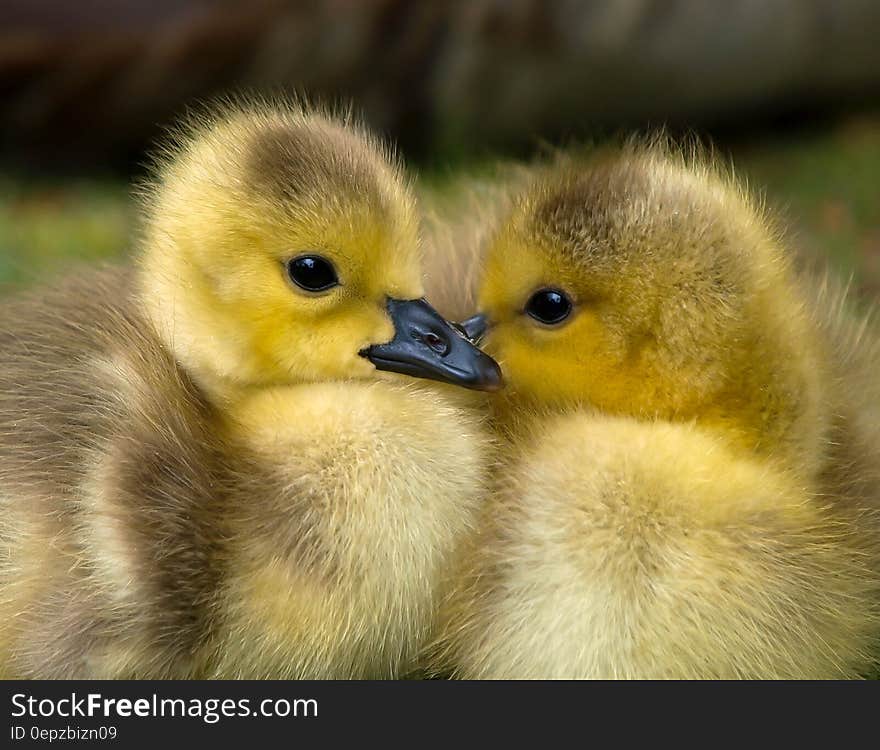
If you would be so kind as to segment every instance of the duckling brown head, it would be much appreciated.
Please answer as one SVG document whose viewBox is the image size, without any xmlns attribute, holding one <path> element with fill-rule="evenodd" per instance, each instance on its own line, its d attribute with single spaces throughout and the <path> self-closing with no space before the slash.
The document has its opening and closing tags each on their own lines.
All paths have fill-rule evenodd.
<svg viewBox="0 0 880 750">
<path fill-rule="evenodd" d="M 417 221 L 411 192 L 395 160 L 379 142 L 355 125 L 293 106 L 252 105 L 228 109 L 182 129 L 163 160 L 149 195 L 141 268 L 143 302 L 165 343 L 202 386 L 219 398 L 244 387 L 374 377 L 383 369 L 475 387 L 492 387 L 498 379 L 497 367 L 444 321 L 423 300 Z"/>
<path fill-rule="evenodd" d="M 489 242 L 479 303 L 491 325 L 485 340 L 486 350 L 500 361 L 508 387 L 500 406 L 529 404 L 535 408 L 561 408 L 577 403 L 614 415 L 714 422 L 728 429 L 736 442 L 766 447 L 780 440 L 814 440 L 818 430 L 815 345 L 788 263 L 778 239 L 759 207 L 726 175 L 658 147 L 631 147 L 585 159 L 571 158 L 539 170 Z"/>
</svg>

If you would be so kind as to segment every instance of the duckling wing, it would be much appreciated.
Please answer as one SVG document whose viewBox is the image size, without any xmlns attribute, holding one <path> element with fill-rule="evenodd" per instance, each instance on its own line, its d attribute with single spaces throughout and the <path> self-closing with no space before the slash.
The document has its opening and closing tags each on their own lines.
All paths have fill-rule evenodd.
<svg viewBox="0 0 880 750">
<path fill-rule="evenodd" d="M 134 311 L 127 270 L 108 269 L 77 275 L 49 289 L 37 289 L 0 303 L 0 536 L 8 553 L 0 564 L 0 672 L 32 677 L 158 677 L 192 673 L 192 646 L 205 631 L 204 603 L 213 587 L 210 557 L 213 446 L 205 424 L 205 404 Z"/>
</svg>

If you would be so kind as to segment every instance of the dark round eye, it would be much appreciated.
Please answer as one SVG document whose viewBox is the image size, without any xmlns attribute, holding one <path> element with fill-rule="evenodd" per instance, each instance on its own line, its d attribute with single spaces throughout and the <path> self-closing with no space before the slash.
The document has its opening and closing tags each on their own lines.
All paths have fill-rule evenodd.
<svg viewBox="0 0 880 750">
<path fill-rule="evenodd" d="M 324 258 L 318 255 L 303 255 L 292 259 L 287 264 L 287 272 L 292 281 L 302 289 L 313 292 L 325 291 L 339 284 L 336 272 L 332 264 Z"/>
<path fill-rule="evenodd" d="M 525 312 L 539 322 L 550 325 L 561 323 L 570 315 L 572 308 L 572 302 L 564 292 L 553 289 L 542 289 L 532 294 L 525 307 Z"/>
</svg>

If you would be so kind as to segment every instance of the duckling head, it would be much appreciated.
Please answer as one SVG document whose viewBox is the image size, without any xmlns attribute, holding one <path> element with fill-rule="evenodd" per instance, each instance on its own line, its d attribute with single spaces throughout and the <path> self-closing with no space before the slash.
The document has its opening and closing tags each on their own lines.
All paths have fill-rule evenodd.
<svg viewBox="0 0 880 750">
<path fill-rule="evenodd" d="M 484 348 L 501 363 L 507 385 L 498 406 L 527 403 L 542 409 L 564 409 L 573 403 L 588 406 L 606 413 L 638 417 L 717 422 L 740 443 L 778 447 L 780 441 L 812 440 L 818 433 L 818 361 L 813 335 L 779 239 L 758 207 L 730 177 L 658 146 L 629 146 L 620 150 L 564 160 L 538 170 L 530 186 L 520 194 L 488 244 L 479 302 L 483 314 L 465 323 L 472 336 L 489 324 Z"/>
<path fill-rule="evenodd" d="M 387 370 L 479 388 L 494 388 L 501 381 L 497 365 L 445 322 L 424 300 L 416 217 L 412 195 L 395 160 L 381 144 L 358 127 L 324 113 L 287 105 L 237 106 L 184 126 L 160 161 L 157 178 L 147 193 L 147 216 L 141 261 L 141 295 L 147 313 L 169 349 L 207 392 L 222 400 L 242 388 L 333 380 L 377 378 L 377 370 Z"/>
</svg>

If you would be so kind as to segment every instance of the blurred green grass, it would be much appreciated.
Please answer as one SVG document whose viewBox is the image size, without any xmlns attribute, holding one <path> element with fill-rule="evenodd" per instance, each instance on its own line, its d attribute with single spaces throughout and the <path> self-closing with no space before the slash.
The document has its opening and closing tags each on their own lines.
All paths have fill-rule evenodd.
<svg viewBox="0 0 880 750">
<path fill-rule="evenodd" d="M 19 286 L 63 273 L 71 265 L 121 256 L 130 247 L 136 213 L 134 202 L 129 196 L 129 188 L 124 182 L 110 179 L 71 180 L 23 178 L 17 175 L 0 174 L 0 286 Z"/>
<path fill-rule="evenodd" d="M 813 257 L 826 258 L 841 275 L 854 278 L 857 289 L 869 298 L 880 298 L 880 113 L 850 118 L 817 131 L 764 135 L 733 146 L 730 151 L 734 166 L 782 217 L 792 244 Z M 0 172 L 0 286 L 21 286 L 63 272 L 72 264 L 119 256 L 130 249 L 138 209 L 125 182 L 109 179 L 84 179 L 68 180 L 27 177 Z M 434 186 L 445 182 L 442 173 L 430 172 L 423 177 Z"/>
<path fill-rule="evenodd" d="M 790 244 L 813 258 L 826 259 L 843 277 L 853 279 L 855 288 L 866 298 L 880 298 L 880 114 L 849 119 L 819 133 L 777 136 L 751 143 L 733 153 L 733 162 L 738 171 L 747 177 L 751 186 L 761 191 L 787 227 Z"/>
</svg>

